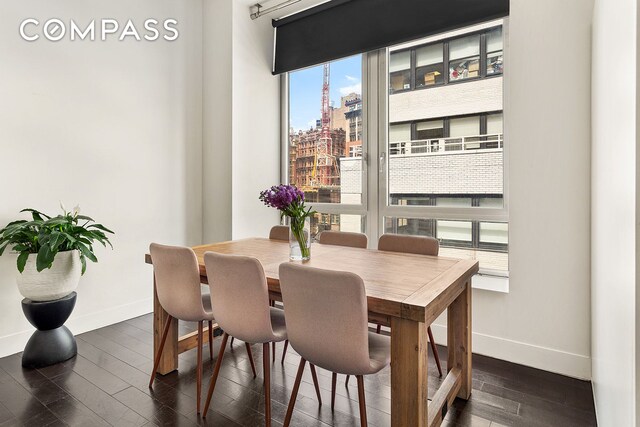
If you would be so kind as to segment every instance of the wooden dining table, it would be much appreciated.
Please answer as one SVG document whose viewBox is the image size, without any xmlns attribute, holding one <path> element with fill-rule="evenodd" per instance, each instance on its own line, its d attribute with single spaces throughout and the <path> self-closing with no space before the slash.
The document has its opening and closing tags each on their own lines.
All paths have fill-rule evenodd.
<svg viewBox="0 0 640 427">
<path fill-rule="evenodd" d="M 366 290 L 370 321 L 389 326 L 391 333 L 391 426 L 406 427 L 440 425 L 449 407 L 456 397 L 467 400 L 470 396 L 472 376 L 471 351 L 471 277 L 478 272 L 478 261 L 429 256 L 327 245 L 315 244 L 311 248 L 311 259 L 302 263 L 311 267 L 352 272 L 362 277 Z M 271 300 L 282 301 L 278 272 L 280 263 L 289 261 L 289 242 L 257 238 L 251 238 L 193 247 L 198 259 L 202 284 L 207 284 L 207 274 L 203 258 L 206 251 L 256 257 L 264 268 Z M 428 354 L 427 327 L 447 309 L 447 343 L 448 351 L 447 374 L 430 402 L 427 397 L 427 360 Z M 158 374 L 166 374 L 178 368 L 178 354 L 197 346 L 197 336 L 193 333 L 179 337 L 177 323 L 173 321 L 158 369 Z M 158 301 L 154 280 L 154 359 L 158 349 L 163 327 L 168 316 Z M 147 253 L 145 262 L 152 264 L 152 258 Z M 207 340 L 208 334 L 202 336 Z"/>
</svg>

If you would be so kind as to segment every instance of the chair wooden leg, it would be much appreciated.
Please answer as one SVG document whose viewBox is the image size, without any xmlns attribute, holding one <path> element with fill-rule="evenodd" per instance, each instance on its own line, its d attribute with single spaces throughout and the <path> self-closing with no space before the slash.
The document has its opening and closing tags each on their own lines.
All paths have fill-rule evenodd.
<svg viewBox="0 0 640 427">
<path fill-rule="evenodd" d="M 319 386 L 316 372 L 315 365 L 314 365 L 310 363 L 310 367 L 316 393 L 319 404 L 322 405 L 322 401 Z"/>
<path fill-rule="evenodd" d="M 249 343 L 245 343 L 246 348 L 249 358 L 251 366 L 253 373 L 254 378 L 258 377 L 257 376 L 254 362 L 250 345 Z"/>
<path fill-rule="evenodd" d="M 359 407 L 360 413 L 361 427 L 365 427 L 368 425 L 367 422 L 366 407 L 363 376 L 361 375 L 356 376 L 357 380 L 358 388 L 358 393 Z"/>
<path fill-rule="evenodd" d="M 231 337 L 230 346 L 231 348 L 233 345 L 234 341 L 234 337 Z"/>
<path fill-rule="evenodd" d="M 263 344 L 263 362 L 264 388 L 265 410 L 265 427 L 271 427 L 271 410 L 270 387 L 270 371 L 269 342 Z"/>
<path fill-rule="evenodd" d="M 301 358 L 299 366 L 291 396 L 289 402 L 284 422 L 284 427 L 288 427 L 290 423 L 298 392 L 300 384 L 306 361 L 305 359 Z"/>
<path fill-rule="evenodd" d="M 208 321 L 208 330 L 209 344 L 210 360 L 213 360 L 213 323 L 212 321 Z"/>
<path fill-rule="evenodd" d="M 381 333 L 381 326 L 382 325 L 378 324 L 376 329 L 376 333 L 379 334 Z"/>
<path fill-rule="evenodd" d="M 332 375 L 332 381 L 331 400 L 331 409 L 333 412 L 334 408 L 335 402 L 336 384 L 337 378 L 337 373 L 333 372 Z"/>
<path fill-rule="evenodd" d="M 152 387 L 156 376 L 156 372 L 158 368 L 169 329 L 173 320 L 173 316 L 168 316 L 165 325 L 156 357 L 153 368 L 149 384 L 150 389 Z"/>
<path fill-rule="evenodd" d="M 284 345 L 282 357 L 281 362 L 281 364 L 284 364 L 284 362 L 288 346 L 289 342 L 288 340 L 285 340 Z"/>
<path fill-rule="evenodd" d="M 214 389 L 221 365 L 228 338 L 228 334 L 224 332 L 223 338 L 214 370 L 209 387 L 206 401 L 202 417 L 206 417 Z"/>
<path fill-rule="evenodd" d="M 433 338 L 432 331 L 430 327 L 430 325 L 427 329 L 429 341 L 432 349 L 439 374 L 441 378 L 443 374 L 442 371 L 441 364 L 438 352 L 437 347 Z"/>
<path fill-rule="evenodd" d="M 272 342 L 272 362 L 275 363 L 276 349 L 276 343 L 274 342 Z"/>
<path fill-rule="evenodd" d="M 350 376 L 351 375 L 347 375 L 346 378 L 345 383 L 345 387 L 347 387 L 349 382 Z"/>
<path fill-rule="evenodd" d="M 203 322 L 199 321 L 198 323 L 198 327 L 197 363 L 197 414 L 200 414 L 201 395 L 202 383 L 202 356 L 203 334 Z"/>
</svg>

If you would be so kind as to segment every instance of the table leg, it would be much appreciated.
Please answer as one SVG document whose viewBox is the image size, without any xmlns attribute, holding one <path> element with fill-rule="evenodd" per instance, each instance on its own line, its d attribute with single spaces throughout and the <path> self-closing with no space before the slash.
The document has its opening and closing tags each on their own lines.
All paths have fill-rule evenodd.
<svg viewBox="0 0 640 427">
<path fill-rule="evenodd" d="M 471 395 L 472 377 L 471 373 L 472 367 L 472 352 L 471 297 L 472 292 L 471 287 L 471 282 L 468 280 L 465 284 L 465 289 L 454 301 L 448 308 L 447 312 L 448 356 L 447 370 L 450 371 L 455 367 L 460 369 L 461 384 L 458 392 L 457 397 L 467 400 Z"/>
<path fill-rule="evenodd" d="M 422 427 L 427 426 L 427 412 L 428 408 L 427 389 L 427 364 L 428 350 L 427 329 L 424 323 L 393 317 L 391 321 L 391 426 Z"/>
<path fill-rule="evenodd" d="M 176 319 L 170 326 L 158 368 L 157 373 L 164 375 L 177 369 L 178 365 L 178 324 Z M 158 352 L 163 330 L 168 314 L 161 306 L 157 296 L 155 277 L 154 278 L 154 284 L 153 288 L 154 292 L 154 314 L 153 321 L 154 343 L 154 361 Z"/>
</svg>

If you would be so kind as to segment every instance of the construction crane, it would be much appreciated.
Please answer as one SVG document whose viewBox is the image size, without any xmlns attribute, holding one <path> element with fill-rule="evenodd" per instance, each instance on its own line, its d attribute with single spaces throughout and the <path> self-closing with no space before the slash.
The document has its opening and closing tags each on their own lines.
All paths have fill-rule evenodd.
<svg viewBox="0 0 640 427">
<path fill-rule="evenodd" d="M 332 154 L 332 141 L 330 128 L 331 116 L 329 95 L 330 85 L 330 67 L 329 63 L 325 63 L 323 67 L 323 79 L 321 105 L 321 132 L 316 144 L 316 155 L 314 161 L 313 184 L 320 187 L 332 185 L 331 174 L 334 167 L 334 157 Z"/>
</svg>

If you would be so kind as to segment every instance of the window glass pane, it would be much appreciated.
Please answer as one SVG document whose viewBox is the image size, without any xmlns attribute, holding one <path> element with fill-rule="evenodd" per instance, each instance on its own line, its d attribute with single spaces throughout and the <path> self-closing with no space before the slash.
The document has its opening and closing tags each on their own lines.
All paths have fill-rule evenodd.
<svg viewBox="0 0 640 427">
<path fill-rule="evenodd" d="M 480 52 L 480 35 L 474 35 L 452 40 L 449 43 L 449 56 L 450 60 L 470 57 L 474 56 L 478 56 Z"/>
<path fill-rule="evenodd" d="M 488 53 L 498 51 L 502 51 L 503 49 L 502 27 L 497 27 L 497 28 L 490 30 L 486 35 L 487 51 Z"/>
<path fill-rule="evenodd" d="M 499 74 L 503 72 L 503 56 L 502 51 L 497 51 L 499 52 L 494 52 L 487 55 L 487 75 Z"/>
<path fill-rule="evenodd" d="M 360 204 L 362 200 L 362 156 L 353 154 L 362 152 L 363 107 L 361 90 L 362 72 L 362 55 L 351 57 L 331 62 L 327 66 L 323 65 L 289 73 L 289 181 L 305 192 L 306 197 L 309 202 Z M 325 73 L 330 77 L 325 88 L 324 79 Z M 326 90 L 326 103 L 323 96 Z"/>
<path fill-rule="evenodd" d="M 411 63 L 411 56 L 410 51 L 405 51 L 401 52 L 393 53 L 390 56 L 389 72 L 393 73 L 399 71 L 410 69 Z"/>
<path fill-rule="evenodd" d="M 403 90 L 407 90 L 411 88 L 411 74 L 410 70 L 401 71 L 395 72 L 390 74 L 390 88 L 391 92 L 399 91 Z"/>
<path fill-rule="evenodd" d="M 504 223 L 486 222 L 481 222 L 480 225 L 479 238 L 480 242 L 484 243 L 507 244 L 508 242 L 508 224 Z"/>
<path fill-rule="evenodd" d="M 439 64 L 434 64 L 416 68 L 416 82 L 415 80 L 416 87 L 421 87 L 435 85 L 444 83 L 444 63 L 437 63 Z"/>
<path fill-rule="evenodd" d="M 478 260 L 482 270 L 508 271 L 508 223 L 479 223 L 479 226 L 473 227 L 474 221 L 446 221 L 422 218 L 384 217 L 384 233 L 416 235 L 435 237 L 439 239 L 440 245 L 439 256 Z M 470 242 L 480 240 L 480 247 L 474 248 Z M 474 239 L 473 233 L 480 233 Z"/>
<path fill-rule="evenodd" d="M 436 223 L 437 229 L 436 238 L 444 240 L 450 240 L 467 242 L 471 242 L 472 236 L 472 222 L 460 221 L 438 220 Z"/>
<path fill-rule="evenodd" d="M 317 213 L 310 218 L 311 226 L 311 234 L 314 238 L 321 232 L 326 230 L 335 231 L 364 232 L 365 222 L 363 216 L 350 214 L 337 214 Z"/>
<path fill-rule="evenodd" d="M 482 197 L 480 198 L 479 199 L 479 205 L 480 207 L 489 208 L 502 208 L 503 206 L 503 198 L 501 197 L 492 197 L 490 198 Z"/>
<path fill-rule="evenodd" d="M 401 51 L 403 52 L 391 53 L 389 61 L 389 74 L 390 72 L 389 80 L 391 92 L 397 91 L 406 90 L 411 88 L 411 51 Z"/>
<path fill-rule="evenodd" d="M 443 121 L 441 120 L 434 120 L 430 121 L 420 122 L 416 124 L 416 130 L 419 131 L 431 129 L 442 129 L 443 127 Z"/>
<path fill-rule="evenodd" d="M 411 140 L 411 124 L 399 124 L 390 126 L 389 131 L 389 139 L 391 142 L 406 141 Z"/>
<path fill-rule="evenodd" d="M 472 207 L 472 199 L 468 197 L 436 197 L 436 206 L 457 207 Z"/>
<path fill-rule="evenodd" d="M 449 81 L 456 81 L 479 77 L 479 57 L 473 57 L 460 60 L 451 60 L 449 63 Z"/>
<path fill-rule="evenodd" d="M 419 67 L 443 62 L 443 47 L 442 42 L 438 44 L 421 47 L 416 49 L 416 66 Z"/>
<path fill-rule="evenodd" d="M 491 114 L 487 116 L 487 134 L 501 134 L 503 131 L 503 119 L 502 114 Z"/>
<path fill-rule="evenodd" d="M 444 129 L 442 120 L 433 120 L 435 121 L 422 122 L 416 123 L 416 139 L 421 140 L 425 139 L 444 138 Z"/>
<path fill-rule="evenodd" d="M 474 136 L 480 134 L 480 120 L 478 116 L 471 116 L 467 117 L 452 119 L 450 121 L 450 137 L 457 137 Z"/>
</svg>

